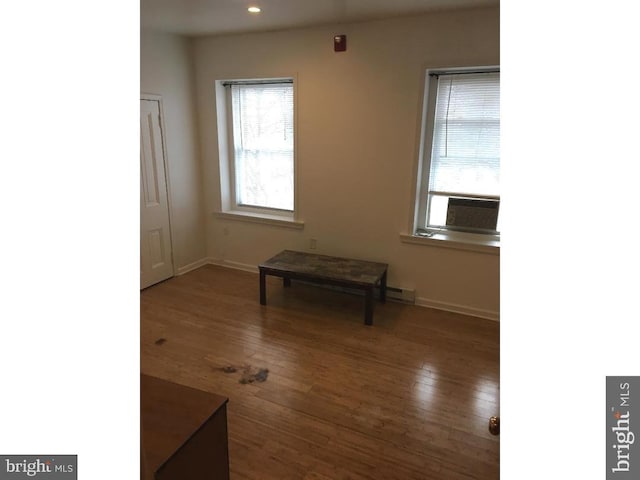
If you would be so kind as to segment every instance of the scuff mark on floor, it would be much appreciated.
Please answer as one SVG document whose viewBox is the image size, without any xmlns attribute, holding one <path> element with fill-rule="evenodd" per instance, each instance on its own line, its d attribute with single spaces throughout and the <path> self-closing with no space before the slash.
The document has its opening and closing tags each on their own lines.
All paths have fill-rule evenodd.
<svg viewBox="0 0 640 480">
<path fill-rule="evenodd" d="M 250 365 L 244 365 L 241 367 L 232 365 L 228 365 L 221 368 L 224 373 L 234 373 L 240 370 L 242 373 L 239 383 L 246 384 L 256 382 L 265 382 L 268 376 L 269 370 L 265 368 L 260 368 L 254 367 Z"/>
</svg>

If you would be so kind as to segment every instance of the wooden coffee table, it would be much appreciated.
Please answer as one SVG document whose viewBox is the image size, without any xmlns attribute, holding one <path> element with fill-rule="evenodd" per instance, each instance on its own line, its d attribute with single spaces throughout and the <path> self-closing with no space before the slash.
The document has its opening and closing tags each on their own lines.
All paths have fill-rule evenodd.
<svg viewBox="0 0 640 480">
<path fill-rule="evenodd" d="M 320 284 L 326 284 L 363 290 L 365 294 L 365 325 L 373 325 L 373 304 L 374 288 L 379 285 L 380 291 L 380 300 L 383 304 L 386 300 L 387 264 L 293 251 L 285 250 L 259 265 L 260 279 L 260 304 L 266 305 L 266 275 L 282 277 L 284 286 L 289 288 L 292 279 L 302 280 Z"/>
</svg>

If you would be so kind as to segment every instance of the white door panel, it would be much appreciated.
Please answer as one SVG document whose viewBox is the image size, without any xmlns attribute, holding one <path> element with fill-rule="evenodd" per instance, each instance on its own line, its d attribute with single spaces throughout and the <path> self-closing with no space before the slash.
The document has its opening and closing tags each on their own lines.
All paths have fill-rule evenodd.
<svg viewBox="0 0 640 480">
<path fill-rule="evenodd" d="M 141 110 L 141 145 L 140 149 L 141 157 L 141 184 L 140 188 L 141 200 L 141 243 L 140 247 L 141 257 L 141 282 L 140 289 L 145 288 L 173 276 L 167 187 L 160 115 L 159 102 L 155 100 L 141 100 L 140 104 Z"/>
</svg>

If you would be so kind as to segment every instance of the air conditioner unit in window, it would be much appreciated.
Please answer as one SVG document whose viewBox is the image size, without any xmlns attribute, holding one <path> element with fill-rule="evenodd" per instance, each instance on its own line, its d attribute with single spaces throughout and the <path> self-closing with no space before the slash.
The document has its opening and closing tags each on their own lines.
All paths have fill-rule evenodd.
<svg viewBox="0 0 640 480">
<path fill-rule="evenodd" d="M 448 201 L 446 226 L 452 229 L 474 232 L 492 233 L 496 232 L 500 200 L 492 200 L 450 197 Z"/>
</svg>

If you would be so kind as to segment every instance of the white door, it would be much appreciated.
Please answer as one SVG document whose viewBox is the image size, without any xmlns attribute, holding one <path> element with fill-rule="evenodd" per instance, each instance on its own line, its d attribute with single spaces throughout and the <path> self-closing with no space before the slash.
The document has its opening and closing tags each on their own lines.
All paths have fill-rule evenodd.
<svg viewBox="0 0 640 480">
<path fill-rule="evenodd" d="M 141 215 L 140 249 L 141 259 L 141 279 L 140 288 L 142 289 L 173 276 L 173 270 L 170 231 L 168 201 L 162 133 L 160 121 L 160 114 L 159 101 L 142 99 L 140 103 L 141 115 L 140 121 L 141 133 L 141 185 L 140 189 L 141 201 L 140 211 Z"/>
</svg>

